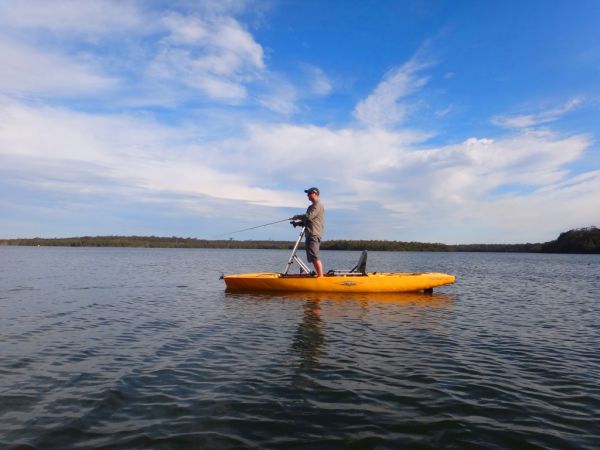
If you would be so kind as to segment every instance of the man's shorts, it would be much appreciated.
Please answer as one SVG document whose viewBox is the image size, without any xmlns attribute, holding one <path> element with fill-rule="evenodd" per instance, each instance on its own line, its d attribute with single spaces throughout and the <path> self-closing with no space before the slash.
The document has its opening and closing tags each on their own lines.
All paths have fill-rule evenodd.
<svg viewBox="0 0 600 450">
<path fill-rule="evenodd" d="M 314 261 L 319 259 L 319 251 L 321 239 L 318 237 L 310 236 L 312 237 L 307 238 L 305 243 L 307 259 L 309 263 L 313 263 Z"/>
</svg>

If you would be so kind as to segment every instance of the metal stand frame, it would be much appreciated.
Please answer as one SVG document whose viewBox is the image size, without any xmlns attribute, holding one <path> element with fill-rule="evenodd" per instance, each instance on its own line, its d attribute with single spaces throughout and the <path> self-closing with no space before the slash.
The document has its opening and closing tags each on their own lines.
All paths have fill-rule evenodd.
<svg viewBox="0 0 600 450">
<path fill-rule="evenodd" d="M 291 265 L 295 262 L 299 265 L 301 274 L 302 273 L 310 274 L 310 270 L 307 266 L 296 254 L 299 244 L 305 232 L 305 228 L 306 227 L 302 226 L 300 234 L 293 248 L 289 259 L 283 272 L 283 276 L 287 275 L 290 269 Z"/>
<path fill-rule="evenodd" d="M 292 265 L 295 261 L 297 263 L 300 269 L 300 274 L 309 274 L 312 272 L 308 267 L 296 254 L 300 243 L 305 233 L 306 226 L 301 226 L 301 230 L 293 248 L 290 256 L 282 274 L 282 276 L 287 276 Z M 356 266 L 349 270 L 331 270 L 326 274 L 329 276 L 367 276 L 366 268 L 368 252 L 364 250 L 361 255 Z"/>
</svg>

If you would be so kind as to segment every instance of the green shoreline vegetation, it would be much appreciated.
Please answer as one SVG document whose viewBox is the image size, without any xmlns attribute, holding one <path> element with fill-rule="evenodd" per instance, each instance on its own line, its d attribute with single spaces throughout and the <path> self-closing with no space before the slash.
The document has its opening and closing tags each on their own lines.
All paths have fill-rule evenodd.
<svg viewBox="0 0 600 450">
<path fill-rule="evenodd" d="M 560 234 L 556 240 L 543 243 L 509 244 L 467 244 L 451 245 L 439 243 L 430 243 L 376 240 L 332 240 L 322 241 L 321 250 L 347 250 L 394 251 L 428 251 L 451 252 L 513 252 L 536 253 L 600 253 L 600 229 L 593 226 L 568 231 Z M 85 237 L 52 238 L 2 239 L 0 245 L 23 246 L 58 246 L 81 247 L 130 247 L 153 248 L 204 248 L 227 249 L 291 249 L 295 243 L 290 241 L 252 240 L 211 240 L 194 238 L 143 236 L 83 236 Z"/>
</svg>

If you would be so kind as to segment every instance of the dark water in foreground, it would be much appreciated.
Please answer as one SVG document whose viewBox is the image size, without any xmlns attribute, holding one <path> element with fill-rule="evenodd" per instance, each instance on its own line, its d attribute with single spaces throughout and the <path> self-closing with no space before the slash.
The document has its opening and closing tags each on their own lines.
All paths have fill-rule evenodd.
<svg viewBox="0 0 600 450">
<path fill-rule="evenodd" d="M 379 271 L 439 271 L 457 274 L 458 283 L 428 295 L 367 296 L 253 295 L 224 293 L 221 272 L 281 271 L 288 253 L 276 251 L 228 250 L 17 248 L 0 246 L 0 448 L 65 449 L 69 448 L 150 449 L 205 448 L 382 448 L 600 449 L 600 257 L 578 255 L 410 253 L 370 253 L 369 268 Z M 323 252 L 326 269 L 351 267 L 359 252 Z"/>
</svg>

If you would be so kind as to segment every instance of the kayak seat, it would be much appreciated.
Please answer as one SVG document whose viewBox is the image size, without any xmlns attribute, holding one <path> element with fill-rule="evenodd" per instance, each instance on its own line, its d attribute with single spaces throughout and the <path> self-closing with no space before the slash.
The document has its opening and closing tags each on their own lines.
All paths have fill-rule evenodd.
<svg viewBox="0 0 600 450">
<path fill-rule="evenodd" d="M 352 269 L 348 270 L 331 270 L 326 273 L 329 275 L 367 275 L 366 269 L 367 259 L 368 254 L 367 250 L 363 250 L 363 251 L 356 265 Z"/>
</svg>

